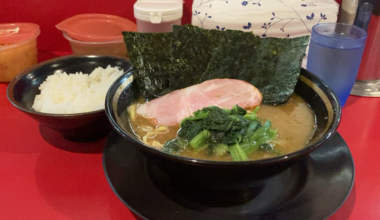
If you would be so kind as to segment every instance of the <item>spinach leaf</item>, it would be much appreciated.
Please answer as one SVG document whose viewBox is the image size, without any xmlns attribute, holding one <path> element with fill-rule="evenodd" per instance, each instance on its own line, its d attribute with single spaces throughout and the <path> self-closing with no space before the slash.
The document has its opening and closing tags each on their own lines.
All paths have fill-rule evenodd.
<svg viewBox="0 0 380 220">
<path fill-rule="evenodd" d="M 269 128 L 272 126 L 269 120 L 262 126 L 256 115 L 258 108 L 248 114 L 246 110 L 236 105 L 231 109 L 224 109 L 214 106 L 204 108 L 193 113 L 194 115 L 183 120 L 176 139 L 166 142 L 163 149 L 167 152 L 175 153 L 189 145 L 194 152 L 198 152 L 207 147 L 206 155 L 210 155 L 215 154 L 221 156 L 229 152 L 234 160 L 240 161 L 247 160 L 247 155 L 259 149 L 260 146 L 269 142 L 277 137 L 277 131 Z"/>
<path fill-rule="evenodd" d="M 204 127 L 202 121 L 200 121 L 186 120 L 182 123 L 181 128 L 178 132 L 178 137 L 182 138 L 186 140 L 191 140 L 198 134 L 202 131 Z"/>
</svg>

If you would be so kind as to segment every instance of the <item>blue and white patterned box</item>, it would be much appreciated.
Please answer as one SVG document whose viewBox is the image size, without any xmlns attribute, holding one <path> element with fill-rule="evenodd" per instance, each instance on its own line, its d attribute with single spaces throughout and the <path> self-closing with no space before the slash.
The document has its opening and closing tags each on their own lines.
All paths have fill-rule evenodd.
<svg viewBox="0 0 380 220">
<path fill-rule="evenodd" d="M 223 31 L 227 29 L 247 31 L 251 31 L 255 34 L 262 37 L 277 37 L 281 38 L 290 37 L 296 37 L 310 35 L 313 26 L 320 23 L 336 22 L 339 9 L 339 4 L 332 0 L 194 0 L 192 8 L 192 24 L 207 29 L 218 29 Z M 305 59 L 303 67 L 305 67 Z"/>
</svg>

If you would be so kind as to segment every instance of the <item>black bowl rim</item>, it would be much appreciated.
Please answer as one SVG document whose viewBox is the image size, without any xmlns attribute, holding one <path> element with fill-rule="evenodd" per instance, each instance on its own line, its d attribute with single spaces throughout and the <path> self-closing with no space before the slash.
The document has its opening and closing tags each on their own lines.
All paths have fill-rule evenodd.
<svg viewBox="0 0 380 220">
<path fill-rule="evenodd" d="M 80 58 L 97 58 L 108 57 L 118 59 L 122 61 L 129 62 L 127 57 L 118 56 L 100 55 L 67 55 L 65 56 L 61 56 L 44 61 L 30 67 L 24 70 L 20 73 L 13 79 L 11 81 L 8 85 L 7 90 L 7 97 L 13 106 L 22 111 L 30 114 L 42 116 L 55 117 L 60 117 L 65 118 L 69 117 L 88 116 L 93 117 L 91 116 L 102 115 L 105 113 L 105 109 L 101 109 L 93 111 L 78 113 L 69 114 L 65 114 L 45 113 L 27 109 L 22 105 L 21 105 L 15 100 L 13 95 L 9 95 L 13 92 L 15 86 L 24 75 L 26 75 L 33 70 L 50 63 L 55 61 L 71 59 Z M 123 76 L 132 69 L 127 69 L 129 70 L 124 70 Z"/>
<path fill-rule="evenodd" d="M 105 110 L 107 117 L 114 128 L 122 137 L 137 144 L 138 148 L 153 154 L 161 156 L 164 158 L 183 163 L 202 166 L 243 166 L 268 165 L 276 163 L 289 161 L 293 159 L 299 158 L 310 153 L 316 149 L 322 144 L 330 139 L 336 131 L 339 125 L 341 118 L 341 106 L 336 95 L 328 85 L 318 77 L 305 69 L 304 68 L 303 74 L 305 77 L 313 82 L 317 82 L 323 86 L 329 93 L 324 93 L 332 104 L 333 107 L 336 106 L 335 116 L 327 132 L 316 142 L 312 145 L 309 144 L 302 149 L 291 153 L 266 159 L 245 161 L 221 161 L 205 160 L 181 156 L 179 155 L 169 154 L 145 144 L 128 135 L 113 117 L 112 106 L 108 106 L 108 100 L 112 98 L 110 92 L 115 85 L 119 84 L 120 80 L 130 74 L 128 77 L 133 76 L 132 72 L 126 73 L 119 77 L 111 86 L 107 93 L 106 97 Z"/>
</svg>

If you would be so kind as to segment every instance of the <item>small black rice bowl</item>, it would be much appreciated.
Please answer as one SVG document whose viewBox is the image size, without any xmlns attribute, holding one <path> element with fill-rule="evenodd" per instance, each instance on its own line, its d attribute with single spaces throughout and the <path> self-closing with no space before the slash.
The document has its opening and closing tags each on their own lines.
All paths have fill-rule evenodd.
<svg viewBox="0 0 380 220">
<path fill-rule="evenodd" d="M 135 136 L 128 121 L 127 107 L 135 102 L 139 96 L 139 92 L 133 77 L 133 71 L 121 77 L 111 86 L 106 98 L 106 113 L 114 129 L 127 141 L 129 146 L 138 148 L 144 159 L 145 167 L 155 167 L 154 172 L 146 170 L 151 179 L 159 187 L 169 185 L 188 198 L 213 205 L 226 205 L 237 204 L 251 199 L 261 191 L 268 179 L 284 171 L 301 159 L 305 157 L 333 136 L 340 122 L 341 108 L 338 99 L 329 87 L 317 77 L 303 68 L 294 92 L 299 95 L 308 103 L 316 115 L 317 127 L 314 136 L 308 145 L 304 148 L 291 154 L 283 155 L 273 158 L 254 161 L 235 162 L 215 161 L 208 161 L 168 154 L 144 144 Z M 164 185 L 160 183 L 166 181 Z"/>
<path fill-rule="evenodd" d="M 32 107 L 36 95 L 40 94 L 39 86 L 45 81 L 48 76 L 58 72 L 77 73 L 75 72 L 90 73 L 98 66 L 105 68 L 109 65 L 113 67 L 119 67 L 123 69 L 125 73 L 132 69 L 131 65 L 125 57 L 99 56 L 94 56 L 90 55 L 84 56 L 79 56 L 71 55 L 56 58 L 42 62 L 23 71 L 10 82 L 7 89 L 7 95 L 9 100 L 15 107 L 34 119 L 42 125 L 59 132 L 65 138 L 69 140 L 79 142 L 92 141 L 107 136 L 112 131 L 112 127 L 107 118 L 104 109 L 88 112 L 72 114 L 53 114 L 37 112 Z"/>
</svg>

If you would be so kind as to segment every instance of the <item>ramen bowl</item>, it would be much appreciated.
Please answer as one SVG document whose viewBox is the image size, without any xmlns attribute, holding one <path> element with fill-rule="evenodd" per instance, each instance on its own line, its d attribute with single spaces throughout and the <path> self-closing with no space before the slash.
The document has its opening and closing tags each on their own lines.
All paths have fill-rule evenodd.
<svg viewBox="0 0 380 220">
<path fill-rule="evenodd" d="M 89 112 L 70 114 L 54 114 L 38 112 L 32 108 L 36 95 L 40 94 L 39 86 L 48 76 L 58 72 L 77 73 L 75 72 L 91 73 L 95 68 L 100 66 L 106 68 L 108 65 L 120 67 L 126 72 L 130 71 L 132 67 L 128 61 L 124 57 L 101 56 L 78 56 L 71 55 L 56 58 L 40 63 L 25 70 L 15 77 L 8 86 L 7 91 L 7 95 L 10 102 L 18 109 L 34 119 L 41 124 L 59 132 L 65 138 L 72 141 L 80 142 L 91 141 L 104 137 L 109 134 L 112 128 L 106 116 L 104 109 Z"/>
<path fill-rule="evenodd" d="M 216 161 L 190 158 L 166 153 L 145 144 L 136 137 L 128 121 L 127 107 L 134 103 L 140 95 L 132 72 L 126 74 L 118 79 L 111 87 L 106 97 L 106 113 L 113 127 L 128 143 L 129 147 L 135 147 L 142 153 L 142 164 L 147 174 L 158 187 L 163 189 L 169 186 L 191 199 L 215 205 L 226 205 L 242 203 L 256 196 L 265 186 L 268 179 L 286 170 L 301 159 L 306 157 L 325 142 L 330 139 L 335 132 L 339 124 L 341 115 L 341 108 L 337 97 L 327 85 L 317 77 L 303 68 L 294 92 L 302 97 L 314 112 L 316 119 L 316 129 L 314 135 L 307 146 L 302 149 L 292 153 L 266 159 L 236 162 Z"/>
</svg>

